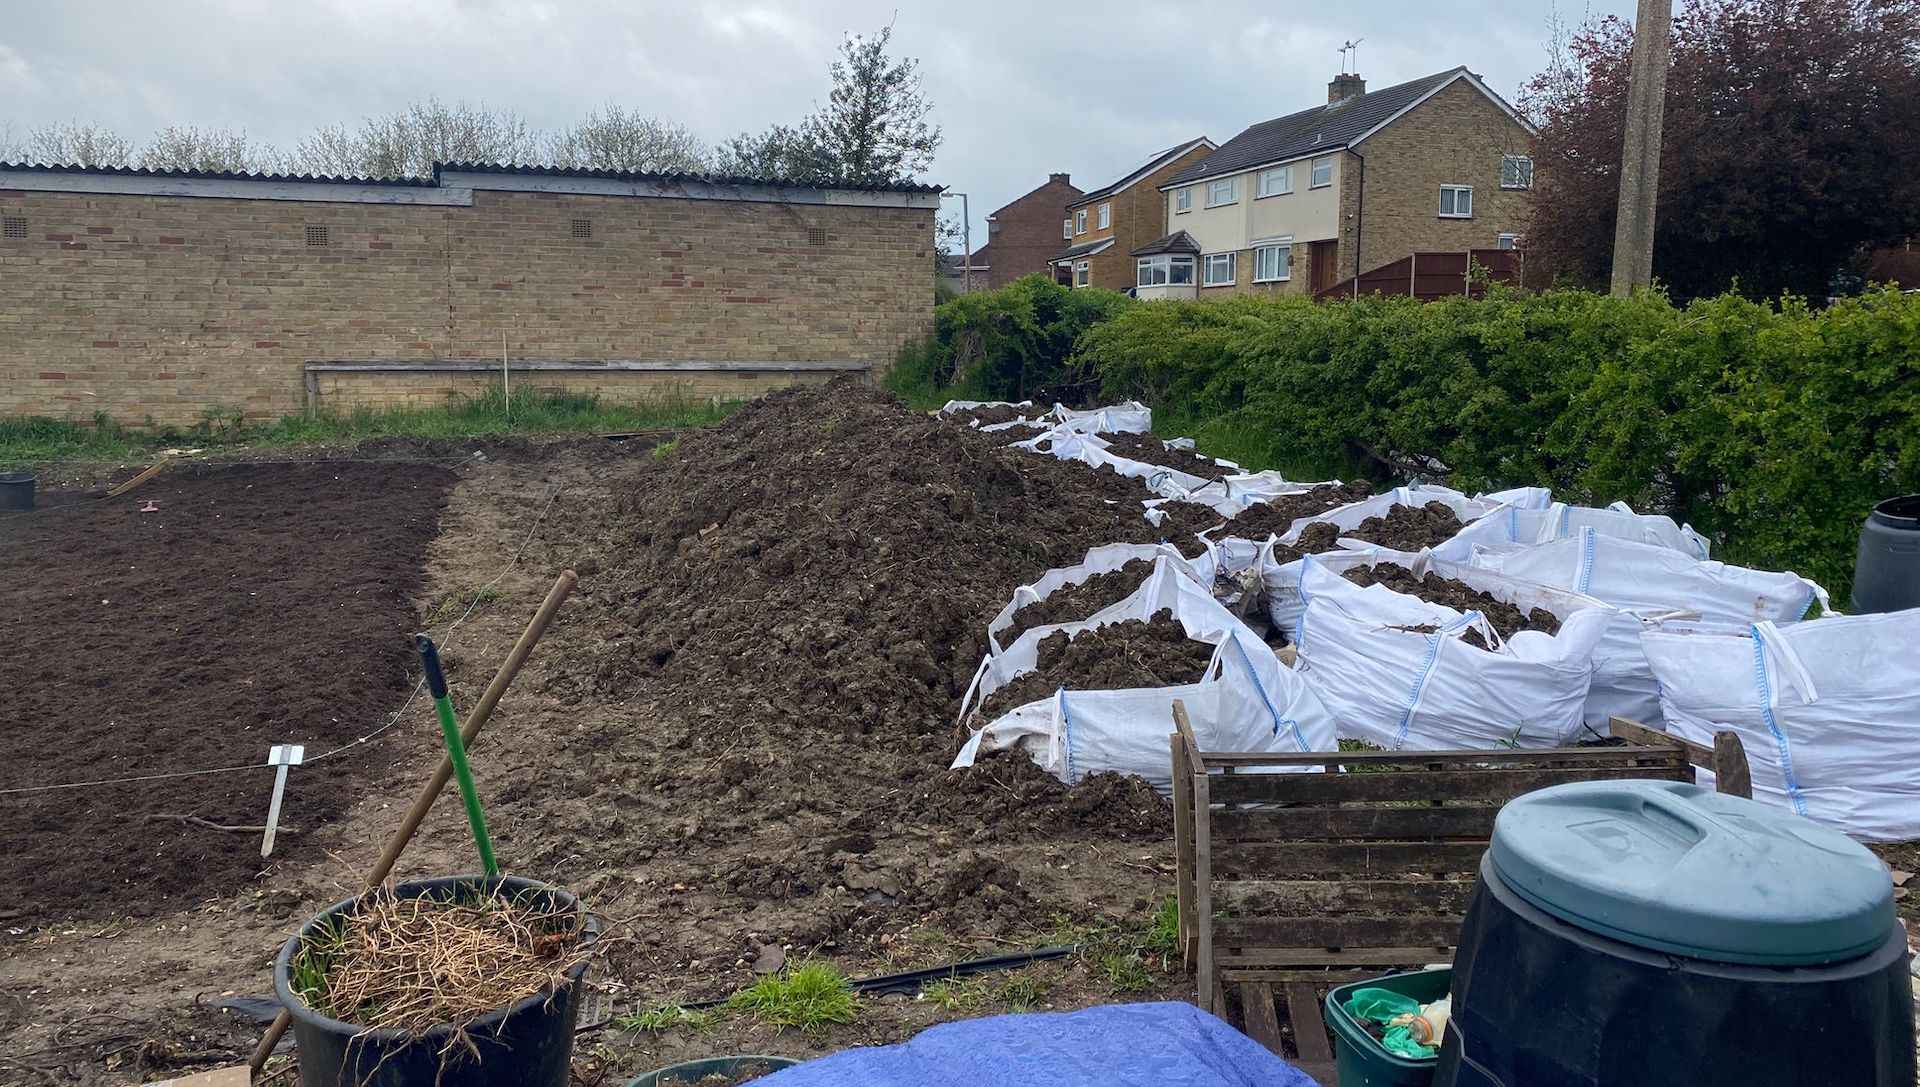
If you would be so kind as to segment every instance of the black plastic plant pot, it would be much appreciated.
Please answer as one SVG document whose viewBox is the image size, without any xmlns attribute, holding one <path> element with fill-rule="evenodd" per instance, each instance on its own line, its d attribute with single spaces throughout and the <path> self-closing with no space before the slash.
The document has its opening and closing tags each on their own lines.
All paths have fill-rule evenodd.
<svg viewBox="0 0 1920 1087">
<path fill-rule="evenodd" d="M 35 501 L 36 475 L 26 471 L 0 471 L 0 510 L 15 511 L 25 511 L 34 509 Z"/>
<path fill-rule="evenodd" d="M 420 1031 L 369 1028 L 329 1017 L 310 1008 L 294 991 L 291 980 L 293 964 L 306 939 L 337 918 L 356 914 L 363 896 L 338 902 L 308 922 L 281 950 L 274 969 L 274 993 L 292 1015 L 302 1087 L 562 1087 L 568 1082 L 572 1046 L 587 963 L 583 957 L 558 988 L 528 996 L 507 1007 L 463 1024 L 443 1024 Z M 403 883 L 391 892 L 402 898 L 431 897 L 449 901 L 457 895 L 500 889 L 515 897 L 527 896 L 556 911 L 576 911 L 581 917 L 580 948 L 590 948 L 599 935 L 598 922 L 571 893 L 519 877 L 459 876 Z M 466 1042 L 451 1038 L 456 1030 L 465 1032 Z"/>
</svg>

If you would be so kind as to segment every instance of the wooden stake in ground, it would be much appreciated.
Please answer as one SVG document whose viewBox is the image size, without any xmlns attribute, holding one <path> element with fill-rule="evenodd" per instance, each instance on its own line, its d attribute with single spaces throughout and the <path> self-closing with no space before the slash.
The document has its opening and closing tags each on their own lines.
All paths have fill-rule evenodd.
<svg viewBox="0 0 1920 1087">
<path fill-rule="evenodd" d="M 470 748 L 497 704 L 577 582 L 575 571 L 567 570 L 560 575 L 462 727 L 461 740 Z M 425 783 L 363 885 L 363 891 L 380 886 L 391 873 L 398 858 L 413 837 L 434 802 L 454 774 L 451 759 L 444 756 L 432 777 Z M 291 1022 L 291 1011 L 281 1010 L 248 1060 L 250 1070 L 259 1072 Z"/>
</svg>

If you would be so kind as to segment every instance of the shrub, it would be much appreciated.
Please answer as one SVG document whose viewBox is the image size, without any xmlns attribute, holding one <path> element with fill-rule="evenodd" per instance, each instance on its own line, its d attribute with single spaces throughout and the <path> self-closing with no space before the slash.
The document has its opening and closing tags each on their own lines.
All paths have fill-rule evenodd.
<svg viewBox="0 0 1920 1087">
<path fill-rule="evenodd" d="M 917 389 L 934 388 L 948 390 L 957 398 L 1014 400 L 1066 396 L 1074 392 L 1067 367 L 1075 342 L 1085 330 L 1132 306 L 1129 298 L 1114 291 L 1066 288 L 1038 274 L 1020 279 L 1000 289 L 960 295 L 936 307 L 934 330 L 924 342 L 904 350 L 889 380 L 890 387 L 910 394 Z"/>
</svg>

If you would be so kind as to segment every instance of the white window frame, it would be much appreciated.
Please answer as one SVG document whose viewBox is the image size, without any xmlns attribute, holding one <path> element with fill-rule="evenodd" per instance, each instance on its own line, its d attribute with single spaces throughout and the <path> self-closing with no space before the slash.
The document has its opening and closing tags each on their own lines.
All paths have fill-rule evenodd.
<svg viewBox="0 0 1920 1087">
<path fill-rule="evenodd" d="M 1070 240 L 1073 236 L 1073 220 L 1070 218 L 1063 218 L 1063 240 Z"/>
<path fill-rule="evenodd" d="M 1097 217 L 1098 229 L 1105 230 L 1111 227 L 1111 203 L 1100 203 L 1097 210 Z"/>
<path fill-rule="evenodd" d="M 1076 211 L 1074 221 L 1074 231 L 1076 235 L 1086 233 L 1087 229 L 1088 217 L 1087 210 L 1083 208 Z"/>
<path fill-rule="evenodd" d="M 1292 236 L 1285 236 L 1271 239 L 1256 239 L 1252 244 L 1254 254 L 1252 283 L 1288 282 L 1291 278 L 1292 256 Z M 1269 252 L 1278 254 L 1277 275 L 1262 276 L 1262 255 Z"/>
<path fill-rule="evenodd" d="M 1171 286 L 1192 286 L 1194 282 L 1194 257 L 1185 255 L 1162 254 L 1154 256 L 1138 258 L 1136 268 L 1136 288 Z M 1184 279 L 1176 279 L 1175 274 L 1176 269 L 1185 271 Z M 1158 272 L 1158 279 L 1153 275 Z"/>
<path fill-rule="evenodd" d="M 1529 155 L 1502 155 L 1500 188 L 1508 190 L 1529 190 L 1533 188 L 1534 174 L 1534 163 Z M 1508 166 L 1514 167 L 1514 182 L 1508 183 Z"/>
<path fill-rule="evenodd" d="M 1090 281 L 1090 262 L 1083 260 L 1074 265 L 1074 284 L 1075 288 L 1088 286 Z"/>
<path fill-rule="evenodd" d="M 1291 165 L 1263 169 L 1258 174 L 1256 180 L 1256 199 L 1294 193 L 1293 170 Z M 1269 179 L 1279 175 L 1277 179 L 1279 183 L 1269 187 Z"/>
<path fill-rule="evenodd" d="M 1440 218 L 1459 219 L 1473 219 L 1473 185 L 1442 184 L 1439 189 L 1439 197 L 1438 214 Z M 1465 211 L 1460 210 L 1462 193 L 1465 200 Z M 1449 193 L 1453 198 L 1451 202 L 1453 210 L 1449 211 Z"/>
<path fill-rule="evenodd" d="M 1201 285 L 1206 287 L 1232 286 L 1237 284 L 1237 250 L 1223 253 L 1207 254 L 1202 260 L 1203 277 Z M 1215 279 L 1214 272 L 1217 262 L 1224 263 L 1227 273 L 1227 279 Z"/>
<path fill-rule="evenodd" d="M 1230 177 L 1209 181 L 1207 187 L 1207 200 L 1206 207 L 1210 208 L 1231 205 L 1237 203 L 1237 187 L 1235 178 Z M 1216 198 L 1216 194 L 1223 186 L 1226 194 L 1224 198 Z"/>
<path fill-rule="evenodd" d="M 1191 211 L 1191 186 L 1185 186 L 1175 190 L 1175 214 L 1184 214 Z"/>
<path fill-rule="evenodd" d="M 1497 248 L 1501 250 L 1511 250 L 1516 251 L 1521 249 L 1521 235 L 1517 233 L 1503 232 L 1498 235 Z"/>
<path fill-rule="evenodd" d="M 1327 155 L 1312 159 L 1310 163 L 1310 188 L 1315 189 L 1327 187 L 1333 184 L 1333 155 Z M 1322 177 L 1323 168 L 1325 175 L 1324 181 Z"/>
</svg>

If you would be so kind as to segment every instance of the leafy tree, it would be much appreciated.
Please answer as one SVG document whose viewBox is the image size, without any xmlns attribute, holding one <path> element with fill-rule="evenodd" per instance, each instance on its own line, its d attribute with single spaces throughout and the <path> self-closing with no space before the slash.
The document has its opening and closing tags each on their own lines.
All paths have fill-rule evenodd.
<svg viewBox="0 0 1920 1087">
<path fill-rule="evenodd" d="M 911 182 L 929 167 L 941 141 L 940 129 L 926 121 L 932 107 L 922 93 L 917 60 L 893 58 L 887 51 L 891 36 L 890 25 L 870 36 L 848 35 L 830 69 L 833 86 L 827 102 L 796 127 L 777 125 L 758 136 L 743 134 L 723 144 L 718 153 L 721 172 L 739 176 L 773 177 L 853 187 L 873 187 Z"/>
<path fill-rule="evenodd" d="M 1688 0 L 1675 20 L 1665 106 L 1654 271 L 1681 300 L 1734 287 L 1754 298 L 1790 291 L 1822 298 L 1835 275 L 1858 267 L 1870 249 L 1920 229 L 1920 46 L 1920 0 Z M 1521 102 L 1539 124 L 1540 188 L 1528 232 L 1534 269 L 1569 283 L 1603 285 L 1610 267 L 1633 28 L 1615 16 L 1585 23 L 1567 39 L 1557 61 L 1523 88 Z"/>
<path fill-rule="evenodd" d="M 29 161 L 52 165 L 93 166 L 117 167 L 131 165 L 135 157 L 134 145 L 118 134 L 97 125 L 66 122 L 39 127 L 31 131 L 26 141 L 24 157 Z"/>
<path fill-rule="evenodd" d="M 152 169 L 271 173 L 286 172 L 291 166 L 290 156 L 280 149 L 250 140 L 244 132 L 189 126 L 165 128 L 141 151 L 137 161 L 139 166 Z"/>
<path fill-rule="evenodd" d="M 548 138 L 548 160 L 562 168 L 632 172 L 701 173 L 711 169 L 708 145 L 690 130 L 677 123 L 639 115 L 611 103 L 571 127 Z"/>
<path fill-rule="evenodd" d="M 462 101 L 449 105 L 433 97 L 386 116 L 366 119 L 355 132 L 338 125 L 323 128 L 301 142 L 295 156 L 300 167 L 311 173 L 376 177 L 416 177 L 430 175 L 436 163 L 530 164 L 540 161 L 538 138 L 525 120 L 509 110 L 496 110 Z"/>
</svg>

